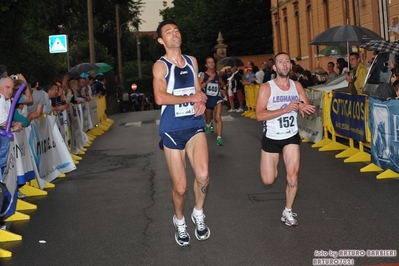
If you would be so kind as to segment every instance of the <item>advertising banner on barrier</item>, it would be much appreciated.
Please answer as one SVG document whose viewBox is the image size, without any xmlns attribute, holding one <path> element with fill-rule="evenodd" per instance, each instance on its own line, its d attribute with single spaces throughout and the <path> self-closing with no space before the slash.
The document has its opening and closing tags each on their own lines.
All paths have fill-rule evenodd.
<svg viewBox="0 0 399 266">
<path fill-rule="evenodd" d="M 335 131 L 339 134 L 345 137 L 364 142 L 366 141 L 366 105 L 366 96 L 358 95 L 353 95 L 341 93 L 334 93 L 332 97 L 331 106 L 331 111 L 330 109 L 332 123 Z"/>
<path fill-rule="evenodd" d="M 323 108 L 322 104 L 323 100 L 323 92 L 310 90 L 305 90 L 308 98 L 313 105 L 317 107 L 315 113 L 310 116 L 306 116 L 303 118 L 299 111 L 298 114 L 298 127 L 300 136 L 307 140 L 311 142 L 317 143 L 322 139 L 323 135 Z"/>
<path fill-rule="evenodd" d="M 61 135 L 66 145 L 68 144 L 67 131 L 67 111 L 65 110 L 61 111 L 56 111 L 55 110 L 54 115 L 56 118 L 56 123 L 60 132 Z"/>
<path fill-rule="evenodd" d="M 372 140 L 371 143 L 371 162 L 384 169 L 390 169 L 399 173 L 399 100 L 382 101 L 373 97 L 369 97 L 369 122 Z"/>
<path fill-rule="evenodd" d="M 71 150 L 72 154 L 77 154 L 84 146 L 88 139 L 87 135 L 83 132 L 81 121 L 78 110 L 79 110 L 78 105 L 70 105 L 67 112 L 68 116 L 68 122 L 70 133 L 70 142 Z"/>
<path fill-rule="evenodd" d="M 86 103 L 80 104 L 82 110 L 81 114 L 82 114 L 83 127 L 83 131 L 86 132 L 93 128 L 93 127 L 90 115 L 90 109 L 89 104 L 88 102 L 84 102 Z"/>
<path fill-rule="evenodd" d="M 97 98 L 91 98 L 93 99 L 89 102 L 90 114 L 92 124 L 92 128 L 93 127 L 99 123 L 98 120 L 98 113 L 97 108 L 98 110 L 97 103 Z"/>
<path fill-rule="evenodd" d="M 47 117 L 33 120 L 30 125 L 31 129 L 29 141 L 33 159 L 39 175 L 37 177 L 47 182 L 51 181 L 58 177 L 61 173 L 65 173 L 74 170 L 76 168 L 65 144 L 64 144 L 55 122 L 56 116 L 47 116 Z"/>
<path fill-rule="evenodd" d="M 19 132 L 14 132 L 14 140 L 10 142 L 10 148 L 9 153 L 14 154 L 15 160 L 17 177 L 17 181 L 18 185 L 23 185 L 27 182 L 33 179 L 35 176 L 33 164 L 29 143 L 30 127 L 28 127 L 23 130 Z"/>
</svg>

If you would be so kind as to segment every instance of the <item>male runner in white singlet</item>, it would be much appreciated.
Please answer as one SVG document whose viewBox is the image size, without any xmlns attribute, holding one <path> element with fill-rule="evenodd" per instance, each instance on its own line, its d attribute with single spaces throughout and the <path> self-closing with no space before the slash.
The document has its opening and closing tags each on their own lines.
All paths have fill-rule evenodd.
<svg viewBox="0 0 399 266">
<path fill-rule="evenodd" d="M 280 155 L 282 152 L 287 174 L 286 199 L 286 205 L 280 220 L 289 226 L 293 226 L 297 225 L 296 214 L 292 212 L 292 208 L 298 187 L 298 173 L 300 165 L 300 140 L 297 123 L 297 112 L 300 111 L 303 116 L 313 114 L 316 106 L 310 105 L 309 101 L 303 88 L 299 82 L 290 79 L 291 63 L 289 55 L 285 53 L 280 53 L 275 56 L 273 68 L 277 74 L 275 79 L 262 84 L 259 89 L 256 107 L 256 116 L 258 121 L 263 121 L 263 134 L 260 167 L 261 178 L 264 184 L 268 185 L 273 183 L 278 173 L 277 168 Z"/>
</svg>

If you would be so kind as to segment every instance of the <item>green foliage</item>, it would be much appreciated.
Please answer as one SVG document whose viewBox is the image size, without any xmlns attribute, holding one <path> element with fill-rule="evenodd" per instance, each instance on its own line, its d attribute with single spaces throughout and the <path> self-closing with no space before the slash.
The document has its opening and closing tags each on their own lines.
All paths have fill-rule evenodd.
<svg viewBox="0 0 399 266">
<path fill-rule="evenodd" d="M 68 71 L 68 58 L 70 67 L 80 63 L 90 61 L 89 51 L 88 30 L 87 1 L 73 0 L 59 0 L 55 1 L 41 0 L 1 0 L 0 5 L 0 24 L 2 28 L 0 32 L 0 64 L 6 65 L 9 73 L 21 73 L 27 76 L 34 75 L 39 78 L 41 83 L 53 80 L 61 72 Z M 228 55 L 244 55 L 270 53 L 272 48 L 270 20 L 270 0 L 221 0 L 217 1 L 205 0 L 173 0 L 174 7 L 165 8 L 162 12 L 162 17 L 175 20 L 180 26 L 183 37 L 183 52 L 197 57 L 200 66 L 205 57 L 214 53 L 219 31 L 221 31 L 228 47 Z M 93 12 L 93 22 L 95 41 L 96 62 L 106 62 L 115 68 L 107 73 L 107 94 L 119 93 L 124 90 L 131 91 L 132 82 L 138 84 L 139 92 L 152 92 L 152 65 L 158 58 L 164 54 L 164 49 L 153 36 L 139 36 L 142 74 L 142 79 L 138 79 L 137 48 L 137 41 L 134 29 L 140 28 L 141 22 L 140 17 L 144 4 L 143 0 L 92 0 Z M 119 8 L 120 28 L 122 33 L 121 46 L 124 84 L 118 89 L 114 77 L 118 74 L 116 14 L 116 4 Z M 48 36 L 58 34 L 68 34 L 68 41 L 69 53 L 49 54 Z M 147 9 L 151 5 L 147 2 Z"/>
<path fill-rule="evenodd" d="M 164 19 L 173 19 L 179 26 L 183 36 L 183 47 L 184 52 L 195 56 L 199 62 L 203 62 L 207 55 L 212 55 L 216 51 L 215 47 L 219 31 L 223 34 L 224 43 L 228 45 L 227 50 L 227 56 L 254 55 L 268 53 L 272 53 L 272 36 L 270 8 L 270 0 L 221 0 L 217 1 L 205 0 L 173 0 L 174 6 L 166 8 L 160 12 Z"/>
</svg>

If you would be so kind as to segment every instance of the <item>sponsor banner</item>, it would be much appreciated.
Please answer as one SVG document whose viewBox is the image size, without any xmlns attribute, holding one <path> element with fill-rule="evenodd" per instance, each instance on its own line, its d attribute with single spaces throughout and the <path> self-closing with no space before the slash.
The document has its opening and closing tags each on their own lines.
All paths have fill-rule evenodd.
<svg viewBox="0 0 399 266">
<path fill-rule="evenodd" d="M 92 128 L 96 125 L 98 125 L 98 114 L 97 99 L 95 96 L 94 99 L 93 97 L 89 103 L 90 113 L 90 114 L 92 125 L 91 129 Z"/>
<path fill-rule="evenodd" d="M 16 163 L 15 154 L 9 151 L 6 165 L 2 174 L 3 182 L 7 188 L 7 189 L 3 203 L 1 207 L 0 214 L 0 220 L 5 219 L 15 213 L 17 198 L 17 188 L 18 190 L 17 181 L 17 176 Z M 11 142 L 10 145 L 11 147 Z"/>
<path fill-rule="evenodd" d="M 300 136 L 309 141 L 316 143 L 322 139 L 323 135 L 323 105 L 322 107 L 323 99 L 323 92 L 305 90 L 308 98 L 313 105 L 317 107 L 315 113 L 310 116 L 303 117 L 299 111 L 298 114 L 298 127 Z"/>
<path fill-rule="evenodd" d="M 56 118 L 55 116 L 46 116 L 48 117 L 33 120 L 30 125 L 31 129 L 29 140 L 30 148 L 35 166 L 36 166 L 38 175 L 37 177 L 47 182 L 50 182 L 56 178 L 62 173 L 60 170 L 67 167 L 71 164 L 72 159 L 66 160 L 64 154 L 62 152 L 67 150 L 64 143 L 54 137 L 54 129 L 58 129 L 55 122 Z M 62 138 L 58 130 L 57 137 Z"/>
<path fill-rule="evenodd" d="M 56 117 L 56 123 L 58 127 L 60 133 L 66 145 L 68 144 L 67 129 L 67 121 L 68 123 L 67 116 L 67 111 L 65 110 L 61 111 L 57 111 L 53 112 L 55 117 Z"/>
<path fill-rule="evenodd" d="M 82 111 L 83 125 L 83 131 L 86 132 L 93 128 L 92 123 L 90 116 L 90 109 L 89 102 L 85 102 L 84 104 L 80 104 Z"/>
<path fill-rule="evenodd" d="M 366 96 L 360 95 L 353 95 L 341 93 L 334 93 L 332 97 L 330 113 L 333 126 L 335 131 L 342 136 L 349 138 L 359 141 L 364 142 L 366 141 L 366 100 Z"/>
<path fill-rule="evenodd" d="M 373 97 L 369 97 L 369 125 L 371 133 L 371 162 L 384 169 L 390 169 L 399 173 L 399 101 L 397 100 L 382 101 Z"/>
<path fill-rule="evenodd" d="M 17 185 L 23 185 L 27 182 L 33 179 L 35 176 L 31 154 L 29 143 L 30 127 L 29 127 L 19 132 L 14 132 L 14 140 L 10 142 L 9 154 L 13 154 L 15 158 L 15 164 L 17 176 Z"/>
<path fill-rule="evenodd" d="M 79 117 L 78 110 L 78 105 L 70 105 L 68 109 L 68 123 L 71 134 L 70 133 L 71 140 L 70 138 L 71 150 L 72 154 L 77 154 L 83 148 L 85 143 L 83 134 L 87 137 L 87 136 L 82 130 L 81 121 Z"/>
</svg>

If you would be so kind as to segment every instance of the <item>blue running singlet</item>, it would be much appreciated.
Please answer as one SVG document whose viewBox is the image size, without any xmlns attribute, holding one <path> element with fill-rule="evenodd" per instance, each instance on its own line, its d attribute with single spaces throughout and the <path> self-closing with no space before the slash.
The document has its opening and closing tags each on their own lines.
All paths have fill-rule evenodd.
<svg viewBox="0 0 399 266">
<path fill-rule="evenodd" d="M 202 116 L 194 117 L 194 103 L 188 102 L 183 104 L 167 105 L 162 106 L 159 130 L 159 134 L 196 127 L 203 127 L 204 123 Z M 165 77 L 167 85 L 167 93 L 175 95 L 191 95 L 196 93 L 195 88 L 195 79 L 197 78 L 192 60 L 186 55 L 182 55 L 186 62 L 184 67 L 180 68 L 163 57 L 162 57 L 157 61 L 162 61 L 166 65 L 167 73 Z"/>
</svg>

